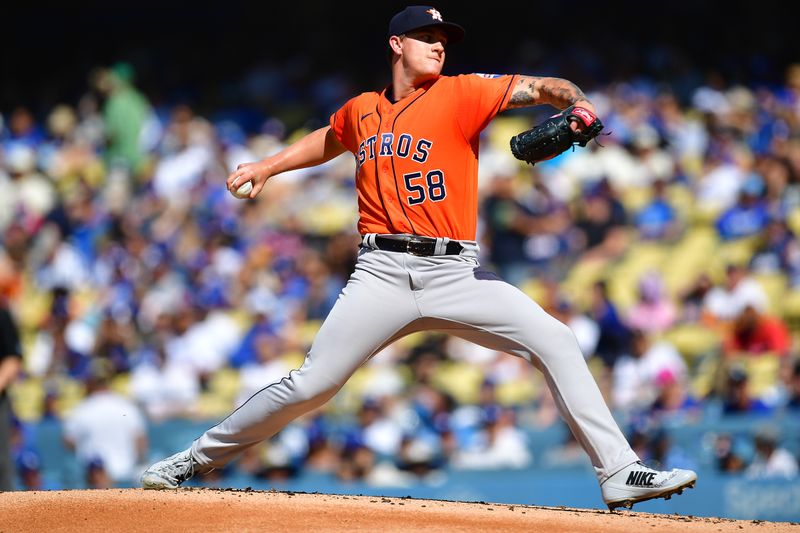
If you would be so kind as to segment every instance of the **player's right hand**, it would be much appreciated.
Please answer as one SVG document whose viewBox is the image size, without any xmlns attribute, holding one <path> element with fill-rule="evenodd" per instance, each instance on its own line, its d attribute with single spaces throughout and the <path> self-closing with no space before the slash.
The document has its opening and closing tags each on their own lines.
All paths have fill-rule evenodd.
<svg viewBox="0 0 800 533">
<path fill-rule="evenodd" d="M 244 163 L 237 166 L 236 170 L 230 173 L 226 181 L 228 191 L 234 191 L 240 186 L 248 181 L 253 181 L 253 189 L 249 195 L 249 198 L 254 198 L 259 194 L 270 175 L 269 169 L 263 160 L 258 162 Z"/>
</svg>

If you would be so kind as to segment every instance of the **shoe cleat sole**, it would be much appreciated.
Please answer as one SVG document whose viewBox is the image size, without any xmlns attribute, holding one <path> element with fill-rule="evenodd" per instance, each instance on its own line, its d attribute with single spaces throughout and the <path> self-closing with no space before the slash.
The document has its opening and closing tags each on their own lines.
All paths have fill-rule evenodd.
<svg viewBox="0 0 800 533">
<path fill-rule="evenodd" d="M 627 508 L 629 510 L 633 508 L 633 504 L 660 498 L 667 500 L 670 500 L 672 495 L 676 494 L 681 495 L 685 489 L 690 489 L 695 487 L 696 479 L 686 484 L 660 493 L 659 493 L 636 499 L 628 499 L 607 503 L 608 508 L 612 512 L 621 507 Z"/>
<path fill-rule="evenodd" d="M 178 485 L 172 485 L 164 482 L 163 478 L 157 477 L 153 478 L 146 475 L 141 478 L 142 488 L 148 490 L 174 490 L 180 487 Z"/>
</svg>

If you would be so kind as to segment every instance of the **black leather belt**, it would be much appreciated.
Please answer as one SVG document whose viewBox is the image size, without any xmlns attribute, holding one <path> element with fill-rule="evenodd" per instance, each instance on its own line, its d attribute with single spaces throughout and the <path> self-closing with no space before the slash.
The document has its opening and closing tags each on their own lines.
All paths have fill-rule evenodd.
<svg viewBox="0 0 800 533">
<path fill-rule="evenodd" d="M 435 253 L 437 239 L 428 237 L 415 236 L 411 236 L 403 238 L 392 238 L 379 236 L 375 236 L 374 240 L 376 248 L 380 250 L 407 253 L 417 256 L 433 256 L 438 254 Z M 449 241 L 446 246 L 444 252 L 438 255 L 459 255 L 464 248 L 458 241 Z"/>
</svg>

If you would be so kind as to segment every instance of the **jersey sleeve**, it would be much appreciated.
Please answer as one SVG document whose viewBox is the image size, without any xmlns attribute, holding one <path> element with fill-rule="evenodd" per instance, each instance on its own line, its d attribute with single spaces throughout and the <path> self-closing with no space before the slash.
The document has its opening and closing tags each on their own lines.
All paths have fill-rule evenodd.
<svg viewBox="0 0 800 533">
<path fill-rule="evenodd" d="M 357 147 L 353 116 L 355 98 L 345 103 L 341 108 L 331 115 L 330 120 L 330 125 L 333 132 L 336 137 L 350 152 L 355 153 Z"/>
<path fill-rule="evenodd" d="M 467 74 L 455 77 L 455 95 L 459 98 L 457 115 L 461 129 L 467 139 L 472 139 L 480 133 L 496 115 L 507 108 L 517 76 L 508 75 Z"/>
</svg>

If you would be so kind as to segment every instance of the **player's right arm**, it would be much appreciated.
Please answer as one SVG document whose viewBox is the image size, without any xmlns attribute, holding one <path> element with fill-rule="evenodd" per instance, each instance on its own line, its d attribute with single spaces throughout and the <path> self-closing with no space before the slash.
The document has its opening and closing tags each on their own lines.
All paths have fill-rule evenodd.
<svg viewBox="0 0 800 533">
<path fill-rule="evenodd" d="M 346 149 L 336 137 L 328 125 L 310 133 L 278 153 L 263 159 L 257 162 L 241 164 L 228 177 L 226 182 L 228 190 L 234 189 L 252 179 L 254 187 L 249 197 L 254 198 L 259 194 L 268 179 L 283 172 L 320 165 L 343 153 Z"/>
</svg>

